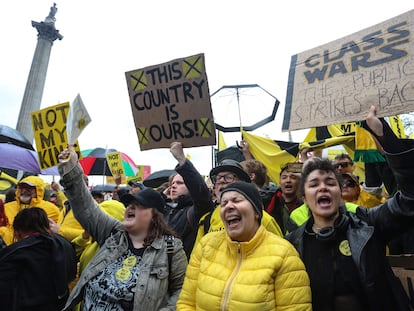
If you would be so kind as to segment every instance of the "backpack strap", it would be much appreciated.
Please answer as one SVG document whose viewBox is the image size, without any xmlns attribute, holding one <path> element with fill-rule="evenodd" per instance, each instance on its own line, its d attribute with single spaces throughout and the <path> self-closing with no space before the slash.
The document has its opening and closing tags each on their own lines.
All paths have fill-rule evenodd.
<svg viewBox="0 0 414 311">
<path fill-rule="evenodd" d="M 172 262 L 172 258 L 174 251 L 174 243 L 175 237 L 171 235 L 167 235 L 165 236 L 164 237 L 166 244 L 167 242 L 167 247 L 168 265 L 169 271 L 171 270 Z"/>
</svg>

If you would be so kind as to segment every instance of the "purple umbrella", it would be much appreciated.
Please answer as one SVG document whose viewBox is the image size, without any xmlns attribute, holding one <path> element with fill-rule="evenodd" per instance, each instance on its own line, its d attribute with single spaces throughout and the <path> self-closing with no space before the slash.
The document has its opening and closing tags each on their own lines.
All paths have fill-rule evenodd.
<svg viewBox="0 0 414 311">
<path fill-rule="evenodd" d="M 41 171 L 39 165 L 36 152 L 25 148 L 8 143 L 0 143 L 0 167 L 18 170 L 35 174 L 52 175 L 59 175 L 58 170 L 56 166 L 51 168 L 46 169 Z"/>
</svg>

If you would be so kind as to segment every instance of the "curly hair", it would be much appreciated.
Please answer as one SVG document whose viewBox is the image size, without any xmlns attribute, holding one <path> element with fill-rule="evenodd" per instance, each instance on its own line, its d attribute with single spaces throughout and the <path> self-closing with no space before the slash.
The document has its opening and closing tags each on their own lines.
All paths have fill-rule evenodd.
<svg viewBox="0 0 414 311">
<path fill-rule="evenodd" d="M 331 160 L 327 159 L 322 159 L 318 157 L 312 157 L 305 162 L 302 169 L 301 173 L 300 190 L 301 195 L 304 196 L 305 192 L 305 183 L 310 173 L 316 170 L 320 170 L 328 173 L 333 172 L 339 184 L 340 188 L 342 192 L 343 177 L 338 172 L 335 168 Z"/>
<path fill-rule="evenodd" d="M 245 160 L 241 162 L 240 163 L 245 171 L 250 175 L 250 174 L 254 173 L 255 175 L 254 183 L 260 188 L 261 188 L 266 184 L 268 183 L 267 170 L 266 166 L 261 162 L 257 160 L 253 159 L 248 159 L 250 160 Z"/>
</svg>

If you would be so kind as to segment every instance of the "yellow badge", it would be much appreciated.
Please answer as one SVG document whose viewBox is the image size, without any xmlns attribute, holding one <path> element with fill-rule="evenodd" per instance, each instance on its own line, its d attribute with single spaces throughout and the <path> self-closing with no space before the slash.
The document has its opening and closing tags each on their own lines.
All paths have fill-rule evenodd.
<svg viewBox="0 0 414 311">
<path fill-rule="evenodd" d="M 135 266 L 137 262 L 137 258 L 134 256 L 130 256 L 128 257 L 123 261 L 123 265 L 128 268 L 131 268 Z"/>
<path fill-rule="evenodd" d="M 352 255 L 348 240 L 344 240 L 340 243 L 339 248 L 339 249 L 342 255 L 346 256 L 350 256 Z"/>
<path fill-rule="evenodd" d="M 116 273 L 116 279 L 119 281 L 123 282 L 127 280 L 130 277 L 131 273 L 129 268 L 127 268 L 123 267 L 123 268 L 118 269 Z"/>
<path fill-rule="evenodd" d="M 135 266 L 137 262 L 137 258 L 134 256 L 128 256 L 123 262 L 123 267 L 117 270 L 116 275 L 116 279 L 119 281 L 124 282 L 129 279 L 129 278 L 131 274 L 131 269 Z"/>
</svg>

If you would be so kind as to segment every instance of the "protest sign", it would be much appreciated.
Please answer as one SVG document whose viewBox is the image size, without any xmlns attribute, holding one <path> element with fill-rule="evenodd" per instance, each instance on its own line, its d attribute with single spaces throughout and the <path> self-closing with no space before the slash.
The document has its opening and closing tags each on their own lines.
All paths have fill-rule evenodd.
<svg viewBox="0 0 414 311">
<path fill-rule="evenodd" d="M 125 175 L 125 172 L 124 171 L 120 152 L 112 152 L 106 154 L 106 158 L 108 166 L 113 177 L 114 176 L 121 176 Z"/>
<path fill-rule="evenodd" d="M 66 129 L 66 125 L 69 108 L 69 102 L 68 102 L 49 107 L 31 113 L 31 118 L 38 157 L 39 165 L 42 170 L 51 167 L 55 166 L 59 163 L 58 156 L 68 145 Z M 75 142 L 75 150 L 80 160 L 81 154 L 78 142 Z"/>
<path fill-rule="evenodd" d="M 87 111 L 79 94 L 78 94 L 70 106 L 67 119 L 67 131 L 66 129 L 68 140 L 68 144 L 73 145 L 77 140 L 84 129 L 91 121 L 88 111 Z"/>
<path fill-rule="evenodd" d="M 172 141 L 181 141 L 187 147 L 210 145 L 215 145 L 215 129 L 212 114 L 208 83 L 205 69 L 204 54 L 196 55 L 137 70 L 126 72 L 126 77 L 133 116 L 141 150 L 145 150 L 157 148 L 169 148 Z"/>
<path fill-rule="evenodd" d="M 292 56 L 287 91 L 285 112 L 282 130 L 293 130 L 365 119 L 370 105 L 378 106 L 378 116 L 391 116 L 414 111 L 414 9 L 389 20 L 343 38 L 296 55 Z"/>
</svg>

